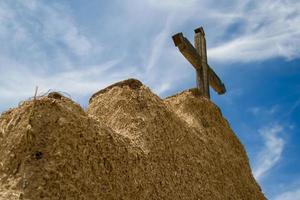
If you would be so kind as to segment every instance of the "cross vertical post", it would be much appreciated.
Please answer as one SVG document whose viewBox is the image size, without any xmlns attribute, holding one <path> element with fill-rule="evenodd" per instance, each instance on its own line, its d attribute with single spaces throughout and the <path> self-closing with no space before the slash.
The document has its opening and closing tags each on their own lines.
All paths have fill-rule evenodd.
<svg viewBox="0 0 300 200">
<path fill-rule="evenodd" d="M 210 98 L 209 83 L 208 70 L 207 59 L 206 42 L 205 35 L 204 31 L 202 27 L 195 29 L 194 45 L 201 58 L 201 69 L 202 69 L 199 73 L 197 69 L 197 82 L 198 86 L 200 82 L 201 85 L 202 95 L 208 98 Z"/>
<path fill-rule="evenodd" d="M 203 62 L 201 62 L 201 67 L 197 69 L 195 69 L 196 73 L 196 81 L 198 90 L 200 94 L 205 96 L 204 82 L 203 71 Z M 201 50 L 201 39 L 199 34 L 195 34 L 194 40 L 194 44 L 195 48 L 199 55 L 200 55 L 202 61 Z"/>
</svg>

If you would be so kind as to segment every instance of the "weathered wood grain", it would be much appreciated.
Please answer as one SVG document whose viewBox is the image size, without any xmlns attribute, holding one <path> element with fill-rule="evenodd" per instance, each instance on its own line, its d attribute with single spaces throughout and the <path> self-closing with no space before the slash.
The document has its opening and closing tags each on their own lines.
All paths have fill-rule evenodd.
<svg viewBox="0 0 300 200">
<path fill-rule="evenodd" d="M 209 83 L 209 76 L 208 71 L 207 58 L 206 43 L 204 31 L 202 27 L 195 29 L 195 36 L 194 38 L 195 48 L 199 54 L 201 59 L 201 62 L 202 70 L 198 79 L 200 79 L 201 85 L 202 95 L 208 98 L 210 98 Z"/>
<path fill-rule="evenodd" d="M 182 54 L 190 63 L 196 69 L 197 73 L 202 73 L 202 69 L 205 64 L 207 67 L 207 73 L 206 73 L 208 77 L 207 81 L 212 88 L 219 94 L 224 94 L 226 91 L 225 86 L 220 79 L 207 63 L 207 58 L 206 53 L 201 57 L 197 50 L 194 47 L 188 40 L 188 39 L 184 37 L 182 33 L 178 33 L 172 36 L 175 45 L 179 50 Z M 203 53 L 204 52 L 206 44 L 204 43 L 206 38 L 202 39 L 201 40 L 201 35 L 204 36 L 204 32 L 203 29 L 196 29 L 195 32 L 199 33 L 200 41 L 197 42 L 200 47 L 199 47 Z M 201 75 L 200 77 L 198 76 L 197 80 L 201 79 Z M 200 93 L 204 90 L 200 89 Z M 201 46 L 201 42 L 202 40 L 202 44 Z M 203 86 L 199 86 L 200 88 Z"/>
</svg>

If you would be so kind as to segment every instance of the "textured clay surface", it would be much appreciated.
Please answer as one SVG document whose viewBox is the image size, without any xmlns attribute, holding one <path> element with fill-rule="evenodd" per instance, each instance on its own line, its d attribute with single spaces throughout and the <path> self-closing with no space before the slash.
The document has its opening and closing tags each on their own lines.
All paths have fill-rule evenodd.
<svg viewBox="0 0 300 200">
<path fill-rule="evenodd" d="M 163 100 L 154 94 L 138 80 L 130 79 L 115 84 L 97 92 L 91 97 L 89 106 L 86 112 L 77 104 L 65 97 L 55 93 L 32 100 L 23 102 L 19 107 L 2 113 L 0 120 L 0 200 L 13 200 L 22 199 L 30 200 L 43 199 L 54 200 L 65 199 L 110 200 L 117 199 L 128 200 L 165 199 L 174 200 L 178 199 L 229 200 L 264 200 L 265 198 L 252 175 L 245 150 L 223 117 L 217 106 L 207 99 L 199 97 L 194 90 L 189 90 Z"/>
</svg>

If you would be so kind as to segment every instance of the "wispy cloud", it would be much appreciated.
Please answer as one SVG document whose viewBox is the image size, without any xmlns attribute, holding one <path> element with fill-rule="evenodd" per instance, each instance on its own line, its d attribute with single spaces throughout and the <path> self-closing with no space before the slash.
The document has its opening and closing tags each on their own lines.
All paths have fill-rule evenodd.
<svg viewBox="0 0 300 200">
<path fill-rule="evenodd" d="M 164 91 L 164 92 L 176 87 L 176 81 L 187 82 L 186 72 L 190 78 L 192 74 L 192 68 L 181 55 L 173 45 L 171 41 L 171 35 L 177 32 L 183 31 L 185 35 L 190 36 L 193 31 L 194 26 L 204 25 L 207 35 L 208 53 L 209 61 L 229 66 L 233 62 L 249 62 L 260 61 L 280 57 L 287 59 L 292 59 L 300 57 L 300 52 L 298 47 L 300 44 L 300 32 L 294 24 L 300 23 L 300 4 L 296 3 L 292 0 L 280 1 L 273 1 L 267 0 L 263 1 L 253 0 L 242 1 L 232 0 L 225 3 L 218 1 L 197 1 L 191 0 L 187 2 L 179 1 L 165 1 L 161 3 L 155 0 L 147 0 L 145 4 L 154 9 L 152 16 L 148 16 L 149 22 L 156 21 L 158 27 L 165 21 L 163 16 L 168 16 L 172 15 L 172 23 L 165 23 L 160 33 L 150 37 L 148 41 L 156 41 L 155 45 L 152 44 L 152 49 L 146 62 L 147 73 L 141 75 L 152 88 L 157 88 L 162 84 L 171 86 Z M 185 25 L 195 23 L 192 27 Z M 158 76 L 164 78 L 157 81 Z M 186 73 L 181 73 L 183 68 Z M 155 81 L 150 77 L 156 77 Z M 157 13 L 156 9 L 162 11 Z M 187 69 L 186 66 L 191 67 L 191 69 Z M 163 74 L 173 74 L 166 76 Z M 193 38 L 189 38 L 192 42 Z"/>
<path fill-rule="evenodd" d="M 20 70 L 11 70 L 7 73 L 2 74 L 2 76 L 11 77 L 9 83 L 0 78 L 0 84 L 5 87 L 0 87 L 1 101 L 2 105 L 9 102 L 15 104 L 22 100 L 32 96 L 35 85 L 39 87 L 39 92 L 44 93 L 50 89 L 53 90 L 65 92 L 75 97 L 91 95 L 93 93 L 109 84 L 132 76 L 135 72 L 127 69 L 116 69 L 116 65 L 119 64 L 119 61 L 110 61 L 102 64 L 91 66 L 85 66 L 87 69 L 68 69 L 56 73 L 48 74 L 33 72 L 30 70 L 20 68 Z M 108 73 L 113 70 L 120 72 L 118 73 Z M 1 106 L 0 109 L 4 109 Z"/>
<path fill-rule="evenodd" d="M 2 25 L 1 28 L 0 39 L 3 46 L 0 48 L 1 56 L 9 58 L 18 61 L 24 65 L 32 65 L 38 63 L 42 67 L 45 62 L 55 64 L 57 60 L 61 65 L 61 67 L 66 67 L 67 62 L 62 64 L 62 59 L 68 60 L 72 56 L 76 56 L 77 60 L 83 59 L 85 54 L 86 55 L 100 52 L 99 45 L 94 46 L 87 35 L 80 29 L 79 29 L 74 20 L 73 20 L 67 7 L 62 4 L 46 4 L 41 1 L 30 0 L 32 1 L 15 1 L 17 2 L 3 1 L 0 4 L 0 21 Z"/>
<path fill-rule="evenodd" d="M 45 4 L 40 1 L 35 0 L 31 0 L 32 4 L 28 4 L 24 1 L 20 1 L 21 9 L 17 10 L 16 15 L 18 17 L 21 15 L 25 18 L 19 22 L 18 25 L 31 32 L 35 28 L 32 26 L 36 26 L 40 29 L 35 33 L 39 36 L 39 39 L 49 43 L 57 48 L 58 48 L 62 45 L 67 48 L 68 52 L 71 52 L 79 56 L 85 55 L 90 53 L 95 50 L 95 48 L 92 43 L 89 39 L 78 27 L 76 23 L 71 16 L 69 12 L 68 7 L 62 4 Z M 20 21 L 20 19 L 18 18 L 19 19 L 12 22 Z M 29 19 L 27 18 L 32 17 Z"/>
<path fill-rule="evenodd" d="M 146 67 L 146 73 L 150 73 L 153 68 L 157 64 L 159 60 L 158 60 L 162 54 L 162 50 L 166 47 L 167 40 L 169 39 L 170 35 L 170 27 L 173 21 L 173 16 L 169 16 L 167 19 L 165 24 L 163 28 L 160 32 L 154 39 L 151 46 L 151 50 Z"/>
<path fill-rule="evenodd" d="M 264 144 L 263 148 L 262 149 L 258 154 L 254 164 L 253 171 L 254 177 L 259 181 L 266 176 L 271 169 L 277 164 L 281 157 L 284 149 L 285 142 L 282 136 L 282 132 L 284 131 L 284 127 L 278 124 L 273 125 L 265 127 L 259 130 L 259 132 L 263 140 Z"/>
<path fill-rule="evenodd" d="M 246 62 L 259 61 L 278 57 L 282 57 L 288 59 L 300 58 L 300 51 L 298 47 L 300 44 L 300 32 L 295 24 L 300 24 L 300 2 L 293 0 L 266 0 L 262 1 L 256 0 L 248 0 L 244 1 L 232 0 L 222 2 L 215 0 L 209 2 L 201 0 L 197 1 L 193 0 L 185 1 L 164 1 L 160 3 L 156 0 L 148 0 L 147 2 L 154 7 L 163 9 L 166 13 L 176 12 L 176 18 L 180 20 L 182 18 L 191 21 L 199 21 L 206 29 L 209 34 L 208 41 L 209 48 L 208 51 L 209 59 L 213 61 L 223 62 Z"/>
<path fill-rule="evenodd" d="M 135 68 L 124 68 L 116 70 L 114 66 L 121 62 L 122 56 L 115 59 L 98 59 L 95 55 L 101 53 L 102 49 L 99 44 L 94 45 L 90 36 L 79 28 L 66 5 L 55 3 L 46 4 L 42 1 L 30 0 L 32 1 L 15 1 L 17 2 L 3 1 L 0 2 L 0 23 L 2 24 L 0 30 L 0 40 L 2 45 L 0 48 L 0 91 L 1 95 L 0 99 L 1 105 L 0 110 L 5 109 L 7 104 L 14 105 L 21 100 L 30 97 L 35 86 L 39 86 L 39 91 L 46 91 L 50 89 L 63 91 L 71 94 L 75 96 L 84 96 L 104 86 L 120 79 L 128 77 Z"/>
<path fill-rule="evenodd" d="M 257 106 L 249 108 L 248 111 L 254 115 L 254 116 L 269 117 L 273 115 L 277 112 L 279 111 L 279 105 L 273 105 L 272 107 L 268 108 Z"/>
<path fill-rule="evenodd" d="M 145 71 L 144 71 L 142 76 L 146 76 L 146 80 L 147 84 L 151 84 L 153 88 L 153 89 L 156 93 L 161 94 L 166 91 L 171 87 L 171 85 L 173 78 L 171 75 L 172 79 L 168 78 L 167 76 L 161 79 L 156 79 L 158 78 L 157 76 L 160 72 L 165 71 L 162 66 L 160 61 L 159 60 L 163 54 L 165 57 L 167 53 L 163 53 L 164 49 L 167 49 L 167 43 L 169 39 L 171 32 L 170 28 L 171 28 L 174 19 L 174 15 L 169 15 L 167 19 L 163 28 L 156 36 L 151 44 L 149 57 L 146 58 L 146 66 Z"/>
<path fill-rule="evenodd" d="M 183 9 L 191 8 L 191 7 L 197 3 L 197 0 L 187 0 L 183 1 L 179 0 L 166 0 L 162 1 L 158 0 L 146 0 L 150 5 L 154 7 L 159 8 L 166 10 Z"/>
<path fill-rule="evenodd" d="M 246 1 L 239 10 L 235 14 L 233 18 L 231 13 L 224 13 L 222 17 L 231 19 L 231 23 L 224 27 L 224 31 L 229 34 L 233 31 L 235 32 L 234 37 L 226 42 L 222 42 L 209 49 L 209 54 L 212 59 L 222 62 L 246 62 L 262 60 L 278 57 L 283 57 L 287 59 L 291 59 L 300 57 L 300 51 L 298 47 L 300 43 L 300 30 L 294 25 L 300 23 L 300 3 L 296 1 L 290 0 L 282 1 L 278 0 L 274 1 L 269 0 L 261 1 L 255 0 L 257 1 Z M 229 28 L 235 26 L 235 28 L 231 29 Z"/>
<path fill-rule="evenodd" d="M 249 62 L 259 60 L 263 60 L 280 56 L 288 59 L 299 58 L 300 33 L 296 26 L 300 20 L 299 8 L 300 4 L 292 0 L 280 1 L 269 1 L 248 0 L 244 1 L 232 0 L 224 2 L 217 1 L 191 0 L 186 1 L 174 0 L 159 1 L 155 0 L 140 1 L 134 0 L 126 0 L 112 8 L 118 9 L 118 16 L 111 15 L 106 12 L 99 12 L 99 19 L 105 18 L 108 24 L 99 24 L 93 27 L 95 30 L 85 29 L 74 17 L 76 10 L 65 2 L 54 2 L 31 0 L 29 1 L 0 1 L 0 39 L 1 43 L 0 52 L 0 71 L 5 73 L 0 73 L 1 89 L 8 98 L 16 88 L 12 85 L 13 81 L 26 86 L 21 94 L 29 94 L 34 87 L 33 82 L 37 82 L 45 87 L 53 87 L 53 82 L 60 82 L 57 77 L 63 78 L 65 73 L 89 71 L 91 66 L 101 66 L 110 61 L 119 61 L 117 67 L 123 70 L 124 76 L 120 76 L 120 71 L 113 69 L 107 71 L 108 77 L 126 77 L 130 74 L 140 79 L 160 94 L 176 89 L 180 83 L 189 82 L 192 76 L 194 80 L 194 70 L 173 45 L 171 35 L 182 30 L 189 37 L 196 26 L 204 25 L 207 33 L 207 40 L 209 61 L 217 61 L 227 65 L 231 62 Z M 62 84 L 64 90 L 75 91 L 73 87 L 94 81 L 91 75 L 71 78 L 82 83 Z M 35 80 L 24 84 L 25 78 L 20 77 L 21 72 L 25 72 L 26 76 Z M 84 90 L 94 90 L 93 84 L 88 84 Z M 92 34 L 96 30 L 101 29 L 102 35 Z M 112 1 L 108 4 L 117 4 Z M 66 82 L 72 82 L 69 78 Z M 99 79 L 96 85 L 100 85 Z M 101 85 L 106 84 L 104 80 Z M 118 31 L 114 30 L 118 27 Z"/>
<path fill-rule="evenodd" d="M 278 195 L 273 198 L 275 200 L 300 200 L 300 188 L 296 188 L 298 189 L 290 190 L 289 190 Z"/>
</svg>

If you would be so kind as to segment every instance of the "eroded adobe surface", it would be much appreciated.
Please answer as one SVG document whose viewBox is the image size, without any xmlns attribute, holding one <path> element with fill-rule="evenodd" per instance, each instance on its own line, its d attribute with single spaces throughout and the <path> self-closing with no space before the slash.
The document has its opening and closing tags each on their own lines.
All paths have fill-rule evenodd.
<svg viewBox="0 0 300 200">
<path fill-rule="evenodd" d="M 0 118 L 0 199 L 123 199 L 241 199 L 265 199 L 251 173 L 247 156 L 243 147 L 230 128 L 217 106 L 204 98 L 199 98 L 192 89 L 163 100 L 155 95 L 139 81 L 131 79 L 113 85 L 100 91 L 92 96 L 87 112 L 68 98 L 41 97 L 33 101 L 26 101 L 17 108 L 4 112 Z"/>
</svg>

